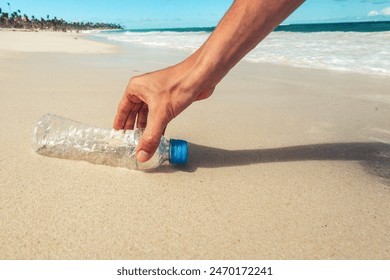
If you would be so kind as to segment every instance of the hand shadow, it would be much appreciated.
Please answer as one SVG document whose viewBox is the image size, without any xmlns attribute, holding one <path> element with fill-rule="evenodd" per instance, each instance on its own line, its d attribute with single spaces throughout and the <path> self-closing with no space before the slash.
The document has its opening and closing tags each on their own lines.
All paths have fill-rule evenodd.
<svg viewBox="0 0 390 280">
<path fill-rule="evenodd" d="M 238 150 L 228 150 L 204 146 L 192 143 L 189 143 L 189 158 L 188 163 L 184 166 L 174 168 L 180 170 L 187 172 L 194 172 L 199 168 L 215 168 L 233 166 L 247 165 L 263 163 L 304 161 L 336 160 L 345 161 L 358 161 L 366 168 L 368 172 L 384 179 L 389 183 L 390 181 L 390 144 L 375 142 L 357 142 L 353 143 L 340 143 L 318 144 L 266 149 Z"/>
</svg>

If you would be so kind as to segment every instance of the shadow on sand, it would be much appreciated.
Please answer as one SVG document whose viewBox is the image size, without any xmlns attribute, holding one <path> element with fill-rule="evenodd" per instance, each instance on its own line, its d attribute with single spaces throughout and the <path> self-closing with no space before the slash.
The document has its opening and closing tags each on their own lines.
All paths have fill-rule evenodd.
<svg viewBox="0 0 390 280">
<path fill-rule="evenodd" d="M 189 172 L 193 172 L 200 168 L 214 168 L 247 165 L 263 163 L 304 161 L 319 161 L 323 160 L 346 161 L 359 161 L 367 170 L 371 174 L 381 177 L 389 184 L 390 182 L 390 145 L 378 142 L 357 142 L 355 143 L 344 143 L 318 144 L 267 149 L 239 150 L 227 150 L 199 145 L 193 143 L 189 143 L 189 161 L 186 166 L 173 168 L 173 169 Z"/>
</svg>

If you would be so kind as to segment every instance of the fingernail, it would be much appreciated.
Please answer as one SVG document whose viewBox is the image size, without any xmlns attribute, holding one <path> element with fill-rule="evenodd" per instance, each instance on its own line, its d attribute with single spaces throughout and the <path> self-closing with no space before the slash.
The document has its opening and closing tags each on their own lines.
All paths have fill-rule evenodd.
<svg viewBox="0 0 390 280">
<path fill-rule="evenodd" d="M 137 158 L 140 162 L 144 162 L 148 160 L 150 156 L 151 155 L 147 152 L 143 150 L 140 150 L 137 155 Z"/>
</svg>

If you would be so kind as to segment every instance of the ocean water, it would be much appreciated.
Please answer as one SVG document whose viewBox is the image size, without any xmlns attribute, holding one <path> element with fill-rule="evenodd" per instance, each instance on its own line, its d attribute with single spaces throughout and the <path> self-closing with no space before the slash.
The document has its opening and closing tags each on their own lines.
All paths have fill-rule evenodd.
<svg viewBox="0 0 390 280">
<path fill-rule="evenodd" d="M 270 63 L 310 68 L 327 69 L 341 71 L 349 71 L 370 74 L 390 76 L 390 22 L 343 23 L 321 24 L 305 24 L 280 26 L 243 59 L 253 63 Z M 136 45 L 180 50 L 191 53 L 201 46 L 213 30 L 213 27 L 201 28 L 159 29 L 128 30 L 112 31 L 101 32 L 95 35 L 110 41 L 122 42 L 131 46 Z"/>
</svg>

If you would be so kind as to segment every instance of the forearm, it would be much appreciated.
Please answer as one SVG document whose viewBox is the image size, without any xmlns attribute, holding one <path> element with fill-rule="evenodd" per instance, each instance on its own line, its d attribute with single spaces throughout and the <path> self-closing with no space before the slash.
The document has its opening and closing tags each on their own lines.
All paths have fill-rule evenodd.
<svg viewBox="0 0 390 280">
<path fill-rule="evenodd" d="M 203 46 L 189 58 L 194 66 L 194 75 L 198 81 L 205 81 L 209 85 L 215 86 L 241 59 L 297 8 L 305 1 L 303 0 L 236 0 L 215 29 Z"/>
<path fill-rule="evenodd" d="M 113 125 L 115 129 L 133 129 L 137 120 L 137 126 L 146 127 L 143 135 L 137 147 L 137 160 L 144 162 L 151 158 L 159 143 L 162 135 L 168 123 L 190 105 L 194 101 L 208 98 L 213 92 L 215 87 L 236 63 L 240 60 L 305 0 L 236 0 L 223 18 L 207 41 L 191 56 L 179 64 L 157 71 L 134 77 L 130 81 L 121 100 Z"/>
</svg>

